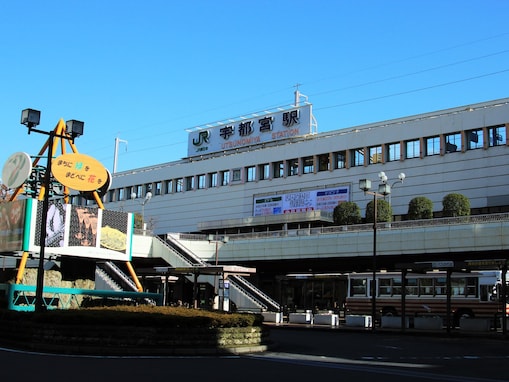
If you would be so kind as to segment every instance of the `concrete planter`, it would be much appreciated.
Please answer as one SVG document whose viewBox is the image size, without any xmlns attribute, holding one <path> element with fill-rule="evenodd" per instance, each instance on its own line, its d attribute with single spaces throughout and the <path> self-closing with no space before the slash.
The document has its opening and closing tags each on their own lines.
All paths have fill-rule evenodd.
<svg viewBox="0 0 509 382">
<path fill-rule="evenodd" d="M 345 326 L 362 327 L 368 328 L 372 327 L 372 321 L 371 316 L 363 315 L 346 315 L 345 320 Z"/>
<path fill-rule="evenodd" d="M 443 320 L 441 317 L 435 316 L 433 317 L 415 317 L 414 320 L 414 329 L 433 330 L 441 330 L 443 327 Z"/>
<path fill-rule="evenodd" d="M 306 312 L 304 313 L 290 313 L 289 316 L 289 323 L 312 324 L 313 315 L 309 312 Z"/>
<path fill-rule="evenodd" d="M 283 317 L 282 313 L 278 312 L 263 312 L 261 313 L 264 319 L 264 322 L 268 322 L 281 323 L 283 322 Z"/>
<path fill-rule="evenodd" d="M 338 326 L 339 324 L 339 316 L 336 314 L 315 314 L 313 318 L 313 323 L 316 325 L 323 325 Z"/>
<path fill-rule="evenodd" d="M 490 331 L 491 325 L 491 320 L 488 318 L 461 318 L 459 324 L 460 330 L 465 331 L 472 331 L 485 332 Z"/>
<path fill-rule="evenodd" d="M 402 326 L 402 318 L 397 316 L 382 316 L 381 321 L 381 327 L 384 328 L 401 328 Z M 405 328 L 409 328 L 409 317 L 405 317 Z"/>
<path fill-rule="evenodd" d="M 264 327 L 200 328 L 184 328 L 149 327 L 94 325 L 78 324 L 78 325 L 4 321 L 0 327 L 0 343 L 18 348 L 35 351 L 52 352 L 72 354 L 116 355 L 145 354 L 178 355 L 234 353 L 263 351 L 267 349 L 269 331 Z"/>
</svg>

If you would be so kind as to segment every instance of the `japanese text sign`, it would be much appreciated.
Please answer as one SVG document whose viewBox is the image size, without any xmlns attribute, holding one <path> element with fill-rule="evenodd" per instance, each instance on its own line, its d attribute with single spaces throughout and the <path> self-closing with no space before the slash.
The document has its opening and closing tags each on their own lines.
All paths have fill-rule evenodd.
<svg viewBox="0 0 509 382">
<path fill-rule="evenodd" d="M 82 191 L 93 191 L 101 188 L 108 180 L 108 174 L 106 168 L 97 160 L 87 155 L 75 153 L 61 155 L 52 161 L 52 174 L 61 184 L 75 190 Z"/>
<path fill-rule="evenodd" d="M 230 120 L 226 123 L 219 123 L 215 125 L 201 126 L 190 131 L 188 141 L 188 155 L 189 157 L 236 149 L 243 147 L 306 135 L 311 133 L 312 119 L 311 104 L 303 106 L 297 106 L 284 110 L 245 117 L 241 117 L 237 120 Z"/>
</svg>

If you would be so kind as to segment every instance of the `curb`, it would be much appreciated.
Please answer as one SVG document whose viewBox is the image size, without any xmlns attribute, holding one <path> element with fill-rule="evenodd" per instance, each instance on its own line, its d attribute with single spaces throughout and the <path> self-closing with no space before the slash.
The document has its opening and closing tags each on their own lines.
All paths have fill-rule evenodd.
<svg viewBox="0 0 509 382">
<path fill-rule="evenodd" d="M 449 334 L 444 328 L 442 331 L 438 330 L 433 330 L 406 328 L 408 329 L 403 330 L 395 328 L 379 328 L 378 326 L 374 332 L 371 328 L 355 327 L 348 327 L 344 325 L 337 326 L 305 324 L 275 323 L 264 322 L 263 325 L 271 329 L 278 329 L 285 330 L 290 329 L 303 330 L 332 331 L 350 333 L 381 334 L 403 335 L 416 336 L 430 336 L 454 338 L 481 338 L 506 340 L 509 338 L 509 334 L 505 336 L 502 332 L 496 331 L 483 332 L 479 331 L 461 331 L 457 329 L 453 329 Z"/>
</svg>

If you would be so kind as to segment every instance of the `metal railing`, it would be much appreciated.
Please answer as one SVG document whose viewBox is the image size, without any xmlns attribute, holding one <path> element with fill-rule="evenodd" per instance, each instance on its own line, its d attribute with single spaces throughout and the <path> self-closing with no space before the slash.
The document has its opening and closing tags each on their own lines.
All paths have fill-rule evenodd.
<svg viewBox="0 0 509 382">
<path fill-rule="evenodd" d="M 229 276 L 230 281 L 236 285 L 236 287 L 243 291 L 247 295 L 251 297 L 253 301 L 255 301 L 262 306 L 263 309 L 271 311 L 280 311 L 281 308 L 278 302 L 271 297 L 260 289 L 241 276 L 234 276 Z"/>
<path fill-rule="evenodd" d="M 162 294 L 157 293 L 118 291 L 95 290 L 75 288 L 43 287 L 43 302 L 47 309 L 62 309 L 79 308 L 80 304 L 79 300 L 84 296 L 96 297 L 122 299 L 129 299 L 135 301 L 144 301 L 148 300 L 153 301 L 158 305 L 162 305 Z M 35 297 L 36 285 L 10 284 L 3 284 L 1 289 L 6 292 L 7 303 L 8 309 L 19 311 L 35 311 Z"/>
<path fill-rule="evenodd" d="M 177 240 L 170 235 L 166 235 L 166 239 L 164 242 L 183 258 L 187 261 L 190 266 L 197 266 L 206 265 L 206 262 L 201 259 L 201 258 L 194 254 L 194 252 L 190 250 L 183 245 Z"/>
<path fill-rule="evenodd" d="M 405 229 L 409 229 L 425 227 L 432 227 L 471 224 L 483 224 L 509 221 L 509 213 L 501 213 L 497 214 L 474 215 L 455 217 L 439 218 L 416 220 L 412 220 L 389 222 L 381 222 L 377 223 L 377 230 Z M 374 228 L 372 223 L 363 223 L 365 224 L 303 228 L 289 230 L 267 231 L 233 234 L 228 234 L 229 240 L 246 240 L 298 236 L 349 233 L 355 232 L 370 231 Z"/>
<path fill-rule="evenodd" d="M 97 264 L 100 268 L 104 270 L 111 278 L 112 274 L 122 283 L 124 287 L 128 287 L 130 290 L 137 291 L 137 287 L 134 281 L 128 276 L 116 265 L 111 261 L 105 261 L 107 262 Z"/>
</svg>

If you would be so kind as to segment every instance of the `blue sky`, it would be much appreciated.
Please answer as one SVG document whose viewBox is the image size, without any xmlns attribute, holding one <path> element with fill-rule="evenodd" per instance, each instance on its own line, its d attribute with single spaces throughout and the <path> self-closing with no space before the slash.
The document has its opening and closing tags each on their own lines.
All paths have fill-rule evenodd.
<svg viewBox="0 0 509 382">
<path fill-rule="evenodd" d="M 181 159 L 187 152 L 187 129 L 292 103 L 296 83 L 312 104 L 319 132 L 323 132 L 427 112 L 509 97 L 509 31 L 507 27 L 509 0 L 384 0 L 314 0 L 243 0 L 51 1 L 1 1 L 0 8 L 1 92 L 0 123 L 3 133 L 0 142 L 0 166 L 13 152 L 21 151 L 36 155 L 47 138 L 43 134 L 27 134 L 27 129 L 19 123 L 22 108 L 34 108 L 42 111 L 41 129 L 52 130 L 60 118 L 85 121 L 85 134 L 75 141 L 79 152 L 93 156 L 112 171 L 116 137 L 129 142 L 119 147 L 117 169 L 121 171 Z"/>
</svg>

